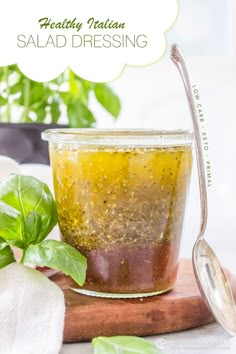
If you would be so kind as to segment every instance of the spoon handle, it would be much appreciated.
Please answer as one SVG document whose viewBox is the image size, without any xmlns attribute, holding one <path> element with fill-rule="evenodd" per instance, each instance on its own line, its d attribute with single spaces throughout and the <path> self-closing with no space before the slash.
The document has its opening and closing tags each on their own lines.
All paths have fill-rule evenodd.
<svg viewBox="0 0 236 354">
<path fill-rule="evenodd" d="M 183 54 L 180 48 L 175 44 L 171 47 L 171 59 L 177 67 L 181 75 L 185 89 L 192 119 L 194 131 L 196 151 L 198 172 L 199 184 L 200 195 L 201 209 L 201 220 L 199 233 L 198 238 L 202 238 L 206 229 L 208 209 L 207 204 L 207 197 L 206 180 L 204 164 L 203 150 L 201 142 L 201 136 L 197 113 L 192 92 L 192 87 L 191 85 L 187 67 L 185 61 Z"/>
</svg>

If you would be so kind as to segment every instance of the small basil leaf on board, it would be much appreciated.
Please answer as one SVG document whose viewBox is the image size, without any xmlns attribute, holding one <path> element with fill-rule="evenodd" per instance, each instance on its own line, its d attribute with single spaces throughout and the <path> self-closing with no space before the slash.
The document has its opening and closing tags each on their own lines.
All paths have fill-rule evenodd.
<svg viewBox="0 0 236 354">
<path fill-rule="evenodd" d="M 84 284 L 86 276 L 87 262 L 85 257 L 81 253 L 71 246 L 63 242 L 54 240 L 46 240 L 38 244 L 34 245 L 30 245 L 27 249 L 24 256 L 24 262 L 44 267 L 45 266 L 61 271 L 65 274 L 70 276 L 75 282 L 81 286 Z"/>
<path fill-rule="evenodd" d="M 2 201 L 20 213 L 21 222 L 20 225 L 20 237 L 26 244 L 24 248 L 31 243 L 39 243 L 45 238 L 57 223 L 57 215 L 56 206 L 52 195 L 47 185 L 44 183 L 33 177 L 29 176 L 17 175 L 13 174 L 1 182 L 0 187 L 0 201 Z M 36 226 L 33 225 L 33 218 L 36 222 Z M 0 223 L 0 231 L 1 229 L 1 221 Z M 34 214 L 31 214 L 33 210 Z"/>
<path fill-rule="evenodd" d="M 96 83 L 94 87 L 94 91 L 96 98 L 103 107 L 115 118 L 117 118 L 120 112 L 121 108 L 120 100 L 119 100 L 118 96 L 114 93 L 112 89 L 105 84 L 100 83 Z"/>
<path fill-rule="evenodd" d="M 22 238 L 22 230 L 23 232 L 21 225 L 21 215 L 19 211 L 4 202 L 0 200 L 0 236 L 6 240 L 21 240 Z"/>
<path fill-rule="evenodd" d="M 5 240 L 0 237 L 0 269 L 16 261 L 15 260 L 13 253 L 11 249 L 7 244 Z"/>
<path fill-rule="evenodd" d="M 92 344 L 94 348 L 94 354 L 161 354 L 161 351 L 156 348 L 155 344 L 141 338 L 136 337 L 132 336 L 116 336 L 114 337 L 98 337 L 93 339 Z"/>
</svg>

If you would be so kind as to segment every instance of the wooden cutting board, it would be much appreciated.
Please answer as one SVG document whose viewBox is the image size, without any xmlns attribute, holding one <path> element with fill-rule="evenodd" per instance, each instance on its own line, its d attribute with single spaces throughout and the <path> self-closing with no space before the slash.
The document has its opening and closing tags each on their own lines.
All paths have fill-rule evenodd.
<svg viewBox="0 0 236 354">
<path fill-rule="evenodd" d="M 65 295 L 66 309 L 64 336 L 64 342 L 75 342 L 88 341 L 97 336 L 130 335 L 144 336 L 177 331 L 192 328 L 215 321 L 213 317 L 202 299 L 194 277 L 191 261 L 187 259 L 180 260 L 177 282 L 173 291 L 162 295 L 141 299 L 108 299 L 92 297 L 78 294 L 69 289 L 70 285 L 76 287 L 75 283 L 68 277 L 60 273 L 49 278 L 61 287 Z M 236 278 L 229 274 L 229 279 L 232 286 L 234 295 L 236 295 Z"/>
</svg>

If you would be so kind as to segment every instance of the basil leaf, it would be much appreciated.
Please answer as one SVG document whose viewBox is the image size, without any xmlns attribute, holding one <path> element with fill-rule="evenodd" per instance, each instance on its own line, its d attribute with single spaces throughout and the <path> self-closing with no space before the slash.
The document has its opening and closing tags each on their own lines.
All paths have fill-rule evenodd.
<svg viewBox="0 0 236 354">
<path fill-rule="evenodd" d="M 21 236 L 22 232 L 21 227 L 21 216 L 18 210 L 1 201 L 0 202 L 0 235 L 6 240 L 17 240 L 17 239 L 21 240 Z"/>
<path fill-rule="evenodd" d="M 70 95 L 74 98 L 74 102 L 79 99 L 83 104 L 87 106 L 88 105 L 89 93 L 90 88 L 87 88 L 87 85 L 86 85 L 84 80 L 82 80 L 70 70 L 69 73 L 69 91 Z"/>
<path fill-rule="evenodd" d="M 76 102 L 72 104 L 68 104 L 68 112 L 69 124 L 71 128 L 75 128 L 77 127 L 84 128 L 88 128 L 93 126 L 96 121 L 94 117 L 92 112 L 89 110 L 87 106 L 83 104 L 80 100 L 77 100 Z"/>
<path fill-rule="evenodd" d="M 46 88 L 43 83 L 35 82 L 27 78 L 24 79 L 30 81 L 30 100 L 29 104 L 32 105 L 32 104 L 41 100 L 43 96 L 47 96 L 46 95 L 47 88 Z"/>
<path fill-rule="evenodd" d="M 9 206 L 3 205 L 2 212 L 2 220 L 0 220 L 0 232 L 2 228 L 5 232 L 4 235 L 0 233 L 1 236 L 7 239 L 13 239 L 13 237 L 20 239 L 24 245 L 20 247 L 26 248 L 31 243 L 40 243 L 50 232 L 57 222 L 57 213 L 55 203 L 52 195 L 47 185 L 33 177 L 12 174 L 6 179 L 1 182 L 0 187 L 0 200 Z M 3 218 L 4 210 L 8 217 Z M 10 230 L 14 232 L 12 237 L 10 231 Z M 10 222 L 9 227 L 5 222 Z"/>
<path fill-rule="evenodd" d="M 11 94 L 15 94 L 21 92 L 22 90 L 23 84 L 23 80 L 21 79 L 20 81 L 16 83 L 12 86 L 10 88 L 10 92 Z"/>
<path fill-rule="evenodd" d="M 141 338 L 130 336 L 117 336 L 113 337 L 97 337 L 92 340 L 92 344 L 94 348 L 94 354 L 160 354 L 161 352 L 154 344 L 148 341 Z"/>
<path fill-rule="evenodd" d="M 69 91 L 71 95 L 74 99 L 75 101 L 80 97 L 81 89 L 80 85 L 76 81 L 72 76 L 69 80 Z"/>
<path fill-rule="evenodd" d="M 28 118 L 27 116 L 24 120 L 25 123 L 34 123 L 34 120 L 28 116 Z"/>
<path fill-rule="evenodd" d="M 72 105 L 75 101 L 75 99 L 73 95 L 69 92 L 66 92 L 62 91 L 64 92 L 59 92 L 60 97 L 63 102 L 67 107 L 68 109 L 68 105 Z"/>
<path fill-rule="evenodd" d="M 61 113 L 60 111 L 60 107 L 59 103 L 55 100 L 53 100 L 50 107 L 51 117 L 52 123 L 56 124 L 57 123 L 59 118 L 60 118 Z"/>
<path fill-rule="evenodd" d="M 27 249 L 24 256 L 24 262 L 35 264 L 35 265 L 44 267 L 45 266 L 61 271 L 65 274 L 70 276 L 73 280 L 81 286 L 85 283 L 87 264 L 86 258 L 82 255 L 76 249 L 69 245 L 63 242 L 54 240 L 46 240 L 36 245 L 30 245 Z"/>
<path fill-rule="evenodd" d="M 39 214 L 38 215 L 35 211 L 31 211 L 25 219 L 24 218 L 25 224 L 25 228 L 26 232 L 24 236 L 24 239 L 27 244 L 34 243 L 35 239 L 38 243 L 38 235 L 39 231 L 42 227 L 42 220 Z"/>
<path fill-rule="evenodd" d="M 37 117 L 36 122 L 39 123 L 43 123 L 45 120 L 47 114 L 46 109 L 46 105 L 43 105 L 35 112 Z"/>
<path fill-rule="evenodd" d="M 5 240 L 0 237 L 0 269 L 16 261 L 15 260 L 13 253 L 11 249 L 8 245 Z"/>
<path fill-rule="evenodd" d="M 7 99 L 2 97 L 1 95 L 0 97 L 0 106 L 5 106 L 7 104 L 8 100 Z"/>
<path fill-rule="evenodd" d="M 100 84 L 95 84 L 94 89 L 95 95 L 97 99 L 104 108 L 115 118 L 117 118 L 120 112 L 121 108 L 121 106 L 120 101 L 118 97 L 112 90 L 112 89 L 105 84 L 99 83 Z"/>
</svg>

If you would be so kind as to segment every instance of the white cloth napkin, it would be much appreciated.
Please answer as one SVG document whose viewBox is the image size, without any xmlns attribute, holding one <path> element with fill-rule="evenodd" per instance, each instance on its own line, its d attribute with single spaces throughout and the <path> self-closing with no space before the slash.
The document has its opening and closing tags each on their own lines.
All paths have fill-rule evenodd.
<svg viewBox="0 0 236 354">
<path fill-rule="evenodd" d="M 14 263 L 0 270 L 0 354 L 58 354 L 61 347 L 63 334 L 65 306 L 63 292 L 52 282 L 44 275 L 37 271 L 16 263 Z M 13 160 L 4 156 L 0 156 L 0 181 L 11 173 L 18 173 L 34 175 L 50 185 L 51 179 L 51 172 L 49 166 L 37 165 L 26 165 L 20 166 Z"/>
<path fill-rule="evenodd" d="M 58 354 L 60 350 L 62 342 L 64 323 L 65 304 L 63 293 L 60 288 L 39 272 L 33 269 L 29 268 L 17 263 L 13 263 L 0 270 L 0 354 Z"/>
</svg>

